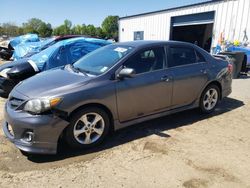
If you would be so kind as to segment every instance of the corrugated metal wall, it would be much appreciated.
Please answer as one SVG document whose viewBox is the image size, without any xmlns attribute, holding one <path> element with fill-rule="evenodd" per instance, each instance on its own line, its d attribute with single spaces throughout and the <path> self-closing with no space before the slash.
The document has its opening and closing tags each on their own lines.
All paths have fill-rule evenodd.
<svg viewBox="0 0 250 188">
<path fill-rule="evenodd" d="M 225 40 L 229 40 L 232 41 L 237 40 L 242 41 L 244 36 L 244 31 L 246 30 L 247 35 L 250 41 L 250 0 L 227 0 L 223 1 L 213 2 L 206 4 L 198 5 L 190 7 L 185 7 L 177 9 L 143 15 L 132 17 L 124 18 L 120 19 L 119 24 L 119 38 L 120 42 L 133 40 L 135 31 L 144 31 L 144 40 L 169 40 L 171 23 L 171 17 L 176 16 L 199 13 L 204 12 L 211 11 L 215 11 L 215 16 L 213 34 L 213 42 L 212 46 L 216 45 L 221 32 L 224 32 Z"/>
</svg>

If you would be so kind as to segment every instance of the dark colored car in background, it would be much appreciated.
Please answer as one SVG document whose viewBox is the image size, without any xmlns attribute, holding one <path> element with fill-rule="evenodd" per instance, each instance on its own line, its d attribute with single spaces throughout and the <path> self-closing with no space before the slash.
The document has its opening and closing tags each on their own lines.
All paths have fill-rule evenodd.
<svg viewBox="0 0 250 188">
<path fill-rule="evenodd" d="M 231 93 L 232 75 L 232 66 L 228 62 L 213 57 L 205 51 L 195 45 L 183 42 L 163 41 L 133 41 L 135 42 L 119 43 L 103 47 L 88 54 L 72 65 L 44 72 L 24 81 L 12 90 L 5 106 L 5 120 L 3 128 L 5 134 L 20 150 L 30 153 L 56 154 L 59 138 L 64 138 L 70 147 L 81 149 L 95 146 L 103 141 L 110 131 L 120 129 L 133 124 L 185 110 L 199 107 L 203 113 L 209 113 L 213 111 L 219 101 Z"/>
<path fill-rule="evenodd" d="M 50 69 L 68 64 L 71 64 L 75 62 L 83 56 L 90 52 L 99 48 L 106 45 L 111 44 L 111 43 L 105 40 L 91 38 L 77 37 L 73 37 L 75 38 L 66 39 L 59 41 L 38 53 L 33 55 L 30 57 L 22 59 L 12 62 L 4 64 L 0 66 L 0 96 L 4 98 L 8 97 L 9 93 L 17 83 L 34 75 L 40 72 L 45 71 Z"/>
</svg>

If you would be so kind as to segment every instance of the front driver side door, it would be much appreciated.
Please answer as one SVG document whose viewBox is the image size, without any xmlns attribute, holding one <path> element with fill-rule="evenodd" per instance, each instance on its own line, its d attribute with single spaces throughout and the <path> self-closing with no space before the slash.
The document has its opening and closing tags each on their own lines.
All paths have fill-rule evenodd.
<svg viewBox="0 0 250 188">
<path fill-rule="evenodd" d="M 171 106 L 172 90 L 172 86 L 171 73 L 165 67 L 166 58 L 165 51 L 164 47 L 157 47 L 153 48 L 150 48 L 140 51 L 127 60 L 122 67 L 133 68 L 136 73 L 135 77 L 131 78 L 126 78 L 122 80 L 118 80 L 116 84 L 117 96 L 117 101 L 118 113 L 120 122 L 123 122 L 134 119 L 161 111 L 165 110 Z"/>
</svg>

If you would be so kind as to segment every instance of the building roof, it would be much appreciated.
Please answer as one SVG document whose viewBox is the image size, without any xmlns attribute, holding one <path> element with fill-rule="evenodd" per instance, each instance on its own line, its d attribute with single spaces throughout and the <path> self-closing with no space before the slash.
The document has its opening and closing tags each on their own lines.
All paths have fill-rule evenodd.
<svg viewBox="0 0 250 188">
<path fill-rule="evenodd" d="M 164 12 L 168 11 L 175 10 L 182 8 L 187 8 L 189 7 L 203 5 L 213 3 L 222 1 L 224 0 L 206 0 L 208 1 L 193 4 L 181 6 L 171 8 L 165 9 L 160 10 L 156 11 L 149 12 L 138 14 L 127 16 L 118 18 L 121 20 L 121 19 L 125 19 L 129 18 L 142 16 L 147 15 L 158 13 Z"/>
</svg>

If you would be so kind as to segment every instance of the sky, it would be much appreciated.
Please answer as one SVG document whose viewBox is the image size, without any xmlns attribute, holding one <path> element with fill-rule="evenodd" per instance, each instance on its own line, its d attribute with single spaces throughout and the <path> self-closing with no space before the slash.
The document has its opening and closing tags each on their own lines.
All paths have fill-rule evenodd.
<svg viewBox="0 0 250 188">
<path fill-rule="evenodd" d="M 53 27 L 61 25 L 66 18 L 72 21 L 73 25 L 80 24 L 92 24 L 96 26 L 100 26 L 105 17 L 109 15 L 117 15 L 120 17 L 143 13 L 151 11 L 155 11 L 179 6 L 196 3 L 203 2 L 209 0 L 146 0 L 142 1 L 136 0 L 125 0 L 121 1 L 117 0 L 0 0 L 0 23 L 9 22 L 17 24 L 15 25 L 20 25 L 25 22 L 29 19 L 35 17 L 47 22 L 51 23 Z"/>
</svg>

